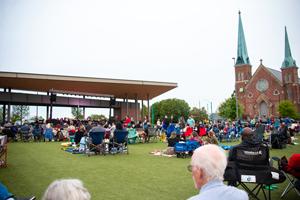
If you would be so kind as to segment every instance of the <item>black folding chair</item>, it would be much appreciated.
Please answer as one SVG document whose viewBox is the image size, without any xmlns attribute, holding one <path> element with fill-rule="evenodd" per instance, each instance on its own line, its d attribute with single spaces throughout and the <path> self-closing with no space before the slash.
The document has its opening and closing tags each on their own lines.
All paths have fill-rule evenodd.
<svg viewBox="0 0 300 200">
<path fill-rule="evenodd" d="M 287 195 L 287 193 L 294 189 L 294 190 L 298 196 L 300 196 L 300 192 L 299 189 L 296 188 L 296 181 L 299 180 L 300 180 L 300 166 L 298 166 L 295 168 L 288 169 L 288 161 L 285 156 L 281 158 L 281 159 L 277 157 L 272 157 L 272 159 L 276 161 L 278 166 L 278 169 L 282 171 L 288 181 L 288 185 L 287 186 L 281 195 L 281 199 L 282 198 Z M 297 159 L 300 158 L 298 154 L 298 156 L 294 154 L 293 156 L 297 157 Z"/>
<path fill-rule="evenodd" d="M 238 146 L 232 149 L 233 156 L 234 160 L 228 162 L 228 165 L 225 171 L 224 180 L 229 182 L 229 184 L 237 183 L 236 186 L 240 185 L 249 195 L 251 197 L 255 199 L 259 199 L 258 195 L 262 192 L 264 199 L 268 199 L 271 200 L 271 190 L 270 188 L 272 184 L 284 182 L 285 178 L 284 174 L 279 170 L 271 166 L 269 160 L 269 151 L 268 146 L 262 144 L 250 147 Z M 264 188 L 268 189 L 267 193 L 265 192 Z M 252 185 L 254 185 L 254 187 L 249 186 Z"/>
</svg>

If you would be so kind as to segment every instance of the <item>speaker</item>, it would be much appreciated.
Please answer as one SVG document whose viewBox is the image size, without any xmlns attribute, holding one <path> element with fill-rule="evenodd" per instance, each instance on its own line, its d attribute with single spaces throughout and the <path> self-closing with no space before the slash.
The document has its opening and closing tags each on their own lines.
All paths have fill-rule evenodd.
<svg viewBox="0 0 300 200">
<path fill-rule="evenodd" d="M 110 106 L 112 106 L 116 105 L 116 99 L 114 98 L 110 98 Z"/>
<path fill-rule="evenodd" d="M 50 97 L 50 101 L 53 102 L 57 101 L 56 100 L 56 94 L 51 93 Z"/>
</svg>

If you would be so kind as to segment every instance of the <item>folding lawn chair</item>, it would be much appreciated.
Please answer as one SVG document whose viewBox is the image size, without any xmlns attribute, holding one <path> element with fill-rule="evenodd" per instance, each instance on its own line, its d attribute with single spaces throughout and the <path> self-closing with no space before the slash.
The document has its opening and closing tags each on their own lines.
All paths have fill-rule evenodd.
<svg viewBox="0 0 300 200">
<path fill-rule="evenodd" d="M 158 130 L 155 128 L 151 127 L 149 128 L 148 129 L 148 140 L 154 142 L 158 140 Z"/>
<path fill-rule="evenodd" d="M 129 128 L 128 131 L 128 140 L 129 144 L 132 144 L 137 143 L 138 137 L 138 135 L 135 129 L 131 128 Z"/>
<path fill-rule="evenodd" d="M 129 154 L 128 145 L 128 131 L 120 130 L 116 130 L 114 133 L 113 141 L 111 151 L 112 154 L 119 153 L 125 153 Z"/>
<path fill-rule="evenodd" d="M 271 192 L 270 185 L 277 183 L 281 183 L 285 181 L 285 177 L 283 173 L 279 170 L 271 166 L 269 160 L 269 151 L 268 147 L 262 144 L 258 146 L 248 147 L 241 146 L 233 148 L 232 149 L 234 161 L 229 161 L 224 175 L 224 180 L 229 182 L 229 184 L 236 186 L 241 185 L 245 191 L 249 194 L 249 196 L 255 199 L 259 199 L 258 195 L 261 191 L 265 199 L 271 199 Z M 268 188 L 268 195 L 266 195 L 265 189 Z M 248 183 L 254 185 L 254 187 L 249 187 Z"/>
<path fill-rule="evenodd" d="M 105 145 L 103 141 L 104 141 L 104 136 L 105 132 L 90 132 L 89 135 L 89 139 L 87 143 L 88 144 L 89 152 L 95 152 L 95 154 L 101 154 L 105 155 Z M 88 156 L 90 156 L 90 153 L 87 153 Z"/>
<path fill-rule="evenodd" d="M 7 167 L 7 137 L 5 134 L 4 136 L 0 136 L 0 168 L 4 168 Z"/>
<path fill-rule="evenodd" d="M 287 195 L 288 192 L 294 189 L 298 196 L 300 196 L 300 190 L 298 187 L 297 189 L 296 182 L 297 180 L 300 181 L 300 154 L 293 154 L 288 161 L 285 156 L 280 159 L 277 157 L 272 157 L 272 159 L 278 162 L 278 169 L 281 170 L 287 179 L 288 180 L 288 184 L 287 186 L 281 195 L 281 199 L 282 198 Z"/>
</svg>

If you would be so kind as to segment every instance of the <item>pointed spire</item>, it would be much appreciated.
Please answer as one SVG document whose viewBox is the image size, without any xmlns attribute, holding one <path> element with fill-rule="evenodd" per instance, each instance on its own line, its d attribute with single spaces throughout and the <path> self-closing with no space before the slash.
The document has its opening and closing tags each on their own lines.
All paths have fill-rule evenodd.
<svg viewBox="0 0 300 200">
<path fill-rule="evenodd" d="M 285 56 L 284 60 L 282 64 L 282 68 L 287 67 L 289 67 L 296 66 L 296 62 L 292 57 L 290 46 L 289 42 L 288 37 L 286 26 L 285 27 Z"/>
<path fill-rule="evenodd" d="M 239 10 L 239 16 L 238 33 L 238 45 L 237 54 L 236 65 L 245 64 L 250 64 L 250 61 L 248 56 L 246 44 L 245 39 L 243 27 L 241 17 L 241 13 Z"/>
</svg>

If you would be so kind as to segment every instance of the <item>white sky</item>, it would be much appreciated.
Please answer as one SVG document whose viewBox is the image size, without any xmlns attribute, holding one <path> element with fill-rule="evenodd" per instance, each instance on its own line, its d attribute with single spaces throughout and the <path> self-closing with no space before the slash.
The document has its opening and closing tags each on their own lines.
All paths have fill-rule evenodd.
<svg viewBox="0 0 300 200">
<path fill-rule="evenodd" d="M 179 87 L 156 98 L 152 102 L 168 98 L 178 98 L 186 100 L 191 107 L 200 105 L 206 107 L 209 102 L 213 103 L 214 112 L 220 103 L 230 96 L 234 88 L 234 72 L 232 56 L 236 58 L 238 22 L 238 10 L 241 10 L 244 29 L 249 56 L 254 72 L 262 57 L 265 66 L 279 70 L 284 57 L 284 26 L 287 26 L 293 58 L 300 63 L 300 0 L 225 0 L 190 1 L 168 0 L 118 0 L 110 1 L 88 0 L 0 0 L 0 71 L 54 74 L 109 78 L 131 79 L 172 82 L 177 82 Z M 57 115 L 66 115 L 66 111 L 57 111 Z"/>
</svg>

